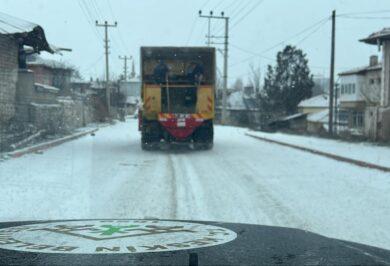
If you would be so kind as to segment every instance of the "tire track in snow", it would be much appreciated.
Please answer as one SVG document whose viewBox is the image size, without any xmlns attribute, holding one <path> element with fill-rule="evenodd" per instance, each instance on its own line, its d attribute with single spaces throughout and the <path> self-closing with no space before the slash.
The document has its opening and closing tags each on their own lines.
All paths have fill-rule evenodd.
<svg viewBox="0 0 390 266">
<path fill-rule="evenodd" d="M 171 189 L 172 189 L 171 196 L 171 215 L 170 215 L 172 219 L 176 219 L 177 217 L 177 207 L 178 209 L 177 202 L 177 175 L 173 164 L 173 160 L 172 156 L 174 155 L 169 154 L 168 157 L 167 170 L 170 177 Z"/>
<path fill-rule="evenodd" d="M 271 193 L 266 187 L 265 179 L 259 173 L 259 169 L 254 169 L 252 165 L 245 160 L 235 161 L 228 160 L 223 156 L 217 156 L 225 167 L 227 168 L 239 178 L 231 179 L 239 182 L 238 185 L 243 186 L 249 191 L 253 191 L 248 194 L 256 196 L 256 201 L 261 208 L 262 212 L 267 216 L 273 225 L 298 228 L 306 230 L 309 228 L 308 223 L 294 213 L 291 209 L 286 206 Z"/>
</svg>

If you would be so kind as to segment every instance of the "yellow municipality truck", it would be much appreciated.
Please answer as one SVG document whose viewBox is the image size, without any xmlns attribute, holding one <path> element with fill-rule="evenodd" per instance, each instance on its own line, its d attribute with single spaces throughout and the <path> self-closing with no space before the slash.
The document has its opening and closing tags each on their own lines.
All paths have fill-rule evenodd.
<svg viewBox="0 0 390 266">
<path fill-rule="evenodd" d="M 147 150 L 159 148 L 162 143 L 174 143 L 187 144 L 197 149 L 211 149 L 213 145 L 213 123 L 215 107 L 215 48 L 207 47 L 141 47 L 141 74 L 142 78 L 141 95 L 142 102 L 139 113 L 139 129 L 141 133 L 141 142 L 142 148 Z"/>
</svg>

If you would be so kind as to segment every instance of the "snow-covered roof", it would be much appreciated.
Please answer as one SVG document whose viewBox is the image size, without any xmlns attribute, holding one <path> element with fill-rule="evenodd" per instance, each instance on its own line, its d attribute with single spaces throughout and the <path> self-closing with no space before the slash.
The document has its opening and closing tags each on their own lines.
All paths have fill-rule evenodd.
<svg viewBox="0 0 390 266">
<path fill-rule="evenodd" d="M 329 119 L 329 110 L 327 109 L 319 112 L 312 113 L 307 116 L 307 120 L 311 122 L 327 123 Z"/>
<path fill-rule="evenodd" d="M 360 75 L 364 74 L 369 71 L 372 71 L 381 70 L 382 66 L 381 67 L 381 63 L 377 63 L 379 64 L 371 66 L 366 66 L 354 68 L 349 70 L 338 73 L 339 76 L 354 75 Z"/>
<path fill-rule="evenodd" d="M 228 106 L 234 109 L 246 109 L 246 107 L 243 98 L 242 91 L 235 91 L 230 94 L 227 99 Z"/>
<path fill-rule="evenodd" d="M 141 82 L 140 78 L 138 77 L 134 77 L 132 78 L 131 78 L 127 81 L 132 82 Z"/>
<path fill-rule="evenodd" d="M 33 55 L 28 55 L 26 59 L 27 65 L 40 65 L 48 67 L 48 68 L 57 69 L 71 70 L 71 66 L 67 65 L 66 63 L 55 60 L 43 58 L 40 56 L 36 54 L 31 54 Z"/>
<path fill-rule="evenodd" d="M 82 78 L 71 77 L 71 81 L 72 83 L 76 83 L 89 84 L 90 82 L 91 81 L 80 79 Z"/>
<path fill-rule="evenodd" d="M 298 107 L 317 107 L 321 108 L 328 107 L 329 103 L 329 99 L 327 94 L 321 94 L 314 97 L 301 101 L 298 105 Z"/>
<path fill-rule="evenodd" d="M 131 104 L 136 104 L 140 102 L 140 97 L 132 96 L 127 96 L 126 99 L 126 103 Z"/>
<path fill-rule="evenodd" d="M 390 27 L 386 27 L 379 31 L 375 32 L 371 34 L 366 38 L 359 40 L 366 43 L 375 45 L 380 41 L 386 40 L 390 40 Z"/>
<path fill-rule="evenodd" d="M 0 33 L 3 34 L 11 34 L 20 33 L 27 32 L 25 33 L 32 31 L 35 27 L 39 26 L 37 24 L 24 20 L 14 17 L 4 13 L 0 12 Z"/>
<path fill-rule="evenodd" d="M 62 49 L 51 45 L 47 42 L 43 28 L 37 24 L 0 12 L 0 34 L 9 35 L 13 36 L 17 39 L 22 41 L 23 44 L 34 48 L 32 49 L 37 52 L 42 51 L 46 51 L 50 53 L 55 53 L 60 51 Z"/>
<path fill-rule="evenodd" d="M 29 104 L 35 107 L 42 108 L 57 108 L 61 106 L 62 105 L 56 104 L 45 104 L 32 102 L 32 103 Z"/>
</svg>

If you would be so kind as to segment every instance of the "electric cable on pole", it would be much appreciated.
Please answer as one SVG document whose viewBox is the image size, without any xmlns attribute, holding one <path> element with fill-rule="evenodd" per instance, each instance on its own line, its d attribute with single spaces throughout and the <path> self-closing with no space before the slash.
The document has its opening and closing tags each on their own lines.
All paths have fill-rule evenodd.
<svg viewBox="0 0 390 266">
<path fill-rule="evenodd" d="M 105 51 L 105 62 L 106 89 L 106 96 L 107 112 L 109 117 L 111 116 L 110 99 L 110 88 L 109 69 L 109 48 L 108 29 L 110 27 L 117 27 L 117 21 L 113 24 L 109 24 L 106 20 L 103 24 L 99 24 L 97 20 L 95 23 L 97 28 L 98 27 L 104 27 L 105 31 L 104 45 Z"/>
<path fill-rule="evenodd" d="M 127 81 L 127 76 L 128 78 L 127 72 L 128 68 L 127 67 L 127 61 L 132 59 L 132 56 L 119 56 L 119 60 L 120 59 L 124 61 L 124 73 L 123 75 L 124 81 Z"/>
<path fill-rule="evenodd" d="M 209 20 L 214 19 L 221 19 L 225 21 L 225 33 L 223 37 L 225 42 L 221 43 L 212 43 L 215 44 L 223 44 L 224 46 L 224 53 L 223 51 L 224 56 L 223 77 L 223 81 L 222 102 L 222 112 L 221 123 L 224 124 L 226 123 L 227 115 L 227 97 L 228 75 L 228 51 L 229 29 L 229 17 L 226 17 L 222 11 L 220 16 L 215 16 L 213 15 L 213 11 L 210 11 L 210 15 L 202 15 L 202 11 L 200 9 L 199 11 L 199 17 L 209 19 Z M 208 38 L 211 38 L 210 34 L 209 34 Z"/>
</svg>

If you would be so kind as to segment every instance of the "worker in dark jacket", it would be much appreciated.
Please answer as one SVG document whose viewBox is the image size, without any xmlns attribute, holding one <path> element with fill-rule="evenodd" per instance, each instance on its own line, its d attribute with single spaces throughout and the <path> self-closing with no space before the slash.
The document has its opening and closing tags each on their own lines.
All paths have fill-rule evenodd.
<svg viewBox="0 0 390 266">
<path fill-rule="evenodd" d="M 199 83 L 199 85 L 202 81 L 204 76 L 204 69 L 202 65 L 198 63 L 194 62 L 192 62 L 187 69 L 187 77 L 190 82 L 195 83 Z"/>
<path fill-rule="evenodd" d="M 163 83 L 167 81 L 169 69 L 163 60 L 159 60 L 158 63 L 154 69 L 153 74 L 155 82 L 161 84 L 159 83 Z"/>
</svg>

